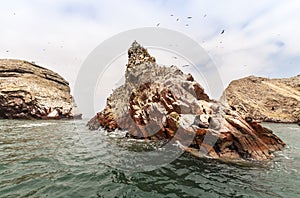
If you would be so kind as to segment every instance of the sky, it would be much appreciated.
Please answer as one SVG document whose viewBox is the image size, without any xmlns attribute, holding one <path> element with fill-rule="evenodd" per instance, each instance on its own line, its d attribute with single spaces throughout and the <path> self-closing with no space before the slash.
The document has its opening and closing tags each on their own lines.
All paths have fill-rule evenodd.
<svg viewBox="0 0 300 198">
<path fill-rule="evenodd" d="M 204 48 L 214 62 L 219 72 L 225 87 L 233 80 L 251 75 L 276 78 L 296 76 L 300 74 L 300 0 L 289 0 L 285 1 L 275 0 L 254 1 L 248 0 L 229 0 L 225 1 L 209 0 L 129 0 L 125 1 L 109 0 L 104 1 L 88 0 L 47 0 L 43 1 L 33 0 L 24 1 L 18 0 L 0 1 L 0 58 L 20 59 L 30 61 L 57 72 L 70 82 L 70 86 L 73 91 L 80 67 L 91 51 L 104 41 L 121 32 L 137 28 L 148 27 L 166 28 L 183 33 L 197 42 Z M 114 80 L 119 83 L 119 78 Z M 120 69 L 119 73 L 125 72 Z"/>
</svg>

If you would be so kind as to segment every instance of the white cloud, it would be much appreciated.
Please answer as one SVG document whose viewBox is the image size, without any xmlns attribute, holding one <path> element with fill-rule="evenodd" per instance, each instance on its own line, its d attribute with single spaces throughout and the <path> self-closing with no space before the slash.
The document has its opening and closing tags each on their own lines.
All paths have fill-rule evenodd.
<svg viewBox="0 0 300 198">
<path fill-rule="evenodd" d="M 154 26 L 159 23 L 163 27 L 182 32 L 199 42 L 209 53 L 218 67 L 226 86 L 231 80 L 253 74 L 272 77 L 300 74 L 300 45 L 300 29 L 299 25 L 300 17 L 300 4 L 298 0 L 282 1 L 252 1 L 248 0 L 240 1 L 204 1 L 189 0 L 185 1 L 173 0 L 159 0 L 153 1 L 147 0 L 111 1 L 76 0 L 20 1 L 13 0 L 2 2 L 0 8 L 0 57 L 22 59 L 35 62 L 59 73 L 68 80 L 73 88 L 79 68 L 89 53 L 104 40 L 120 32 L 134 28 Z M 192 20 L 186 17 L 192 15 Z M 224 29 L 224 34 L 219 33 Z"/>
</svg>

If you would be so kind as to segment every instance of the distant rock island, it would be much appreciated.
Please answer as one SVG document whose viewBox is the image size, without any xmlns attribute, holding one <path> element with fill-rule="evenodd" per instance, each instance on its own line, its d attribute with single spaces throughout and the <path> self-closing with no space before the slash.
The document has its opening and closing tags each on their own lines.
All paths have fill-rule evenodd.
<svg viewBox="0 0 300 198">
<path fill-rule="evenodd" d="M 271 79 L 259 77 L 252 76 L 232 81 L 225 91 L 223 95 L 229 105 L 237 111 L 244 117 L 251 116 L 253 119 L 267 122 L 290 123 L 300 123 L 300 75 L 291 78 L 275 79 Z"/>
<path fill-rule="evenodd" d="M 222 160 L 267 160 L 273 157 L 272 152 L 282 149 L 285 144 L 271 131 L 250 119 L 244 119 L 238 112 L 224 106 L 218 102 L 209 99 L 203 88 L 196 82 L 191 74 L 184 74 L 178 67 L 174 66 L 169 67 L 163 66 L 158 66 L 154 57 L 151 57 L 147 50 L 135 41 L 128 51 L 128 58 L 129 58 L 125 75 L 125 84 L 116 89 L 107 99 L 106 107 L 93 118 L 89 121 L 88 126 L 91 130 L 96 130 L 101 127 L 107 131 L 122 130 L 127 131 L 127 137 L 139 139 L 154 140 L 164 140 L 177 142 L 180 147 L 186 151 L 198 157 L 209 157 Z"/>
<path fill-rule="evenodd" d="M 73 98 L 70 94 L 70 90 L 69 83 L 58 74 L 35 64 L 25 61 L 18 60 L 0 59 L 0 119 L 68 119 L 81 118 L 81 115 L 78 111 L 77 107 Z"/>
</svg>

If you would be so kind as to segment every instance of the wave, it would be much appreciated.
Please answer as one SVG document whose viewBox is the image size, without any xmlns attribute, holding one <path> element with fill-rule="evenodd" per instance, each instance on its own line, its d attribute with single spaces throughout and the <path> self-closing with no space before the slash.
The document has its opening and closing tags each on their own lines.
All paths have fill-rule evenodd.
<svg viewBox="0 0 300 198">
<path fill-rule="evenodd" d="M 40 127 L 52 125 L 56 125 L 58 123 L 31 123 L 29 124 L 25 124 L 17 126 L 15 126 L 21 128 L 25 128 Z"/>
</svg>

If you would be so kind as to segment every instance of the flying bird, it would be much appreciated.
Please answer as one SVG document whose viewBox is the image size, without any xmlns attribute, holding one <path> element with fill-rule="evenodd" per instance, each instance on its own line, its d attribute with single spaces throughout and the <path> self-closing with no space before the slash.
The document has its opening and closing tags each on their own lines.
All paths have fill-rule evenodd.
<svg viewBox="0 0 300 198">
<path fill-rule="evenodd" d="M 203 17 L 206 17 L 207 15 L 205 13 Z"/>
<path fill-rule="evenodd" d="M 186 18 L 190 19 L 193 17 L 190 16 Z"/>
<path fill-rule="evenodd" d="M 189 24 L 184 25 L 187 26 L 189 26 Z"/>
<path fill-rule="evenodd" d="M 179 18 L 177 18 L 176 21 L 179 21 Z"/>
<path fill-rule="evenodd" d="M 222 34 L 224 34 L 225 30 L 223 29 L 221 33 Z"/>
<path fill-rule="evenodd" d="M 174 16 L 172 13 L 170 16 Z"/>
<path fill-rule="evenodd" d="M 157 28 L 160 24 L 159 22 L 157 25 Z"/>
<path fill-rule="evenodd" d="M 181 67 L 188 67 L 190 65 L 184 65 Z"/>
<path fill-rule="evenodd" d="M 177 59 L 177 57 L 175 56 L 172 58 Z"/>
</svg>

